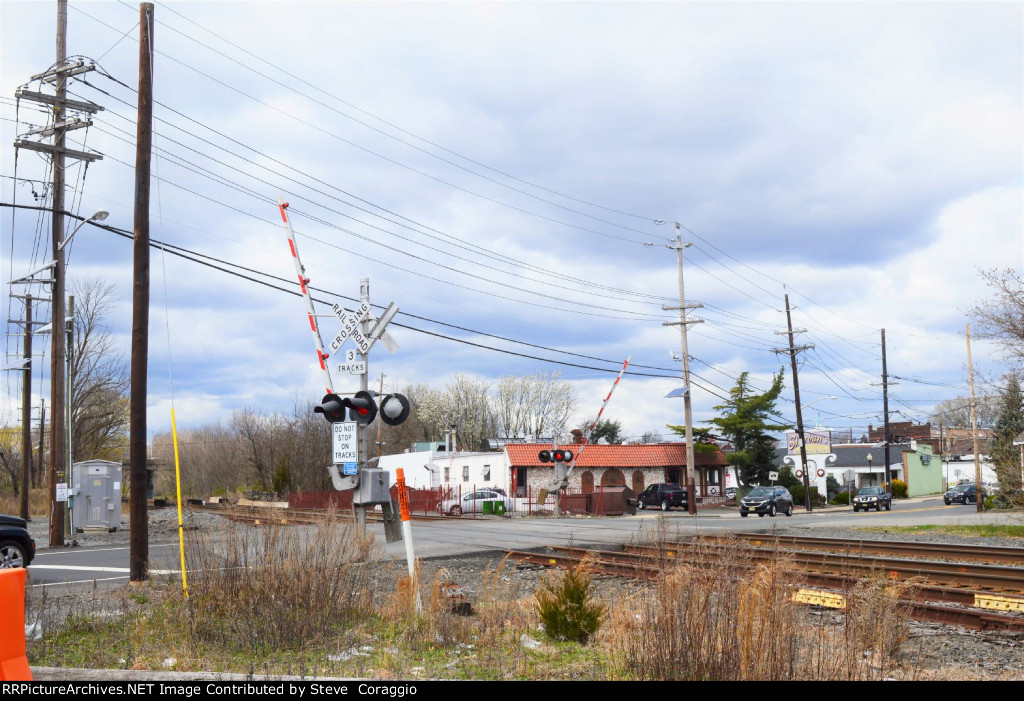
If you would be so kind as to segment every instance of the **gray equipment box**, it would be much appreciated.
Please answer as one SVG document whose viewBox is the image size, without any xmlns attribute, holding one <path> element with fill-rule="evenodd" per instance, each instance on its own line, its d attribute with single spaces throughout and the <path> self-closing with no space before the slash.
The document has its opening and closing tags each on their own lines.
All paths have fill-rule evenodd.
<svg viewBox="0 0 1024 701">
<path fill-rule="evenodd" d="M 121 500 L 122 466 L 118 463 L 101 460 L 93 460 L 75 463 L 72 468 L 73 521 L 76 533 L 88 530 L 103 530 L 115 532 L 120 530 L 121 516 Z"/>
<path fill-rule="evenodd" d="M 390 504 L 389 483 L 389 473 L 385 470 L 378 468 L 363 468 L 359 474 L 359 484 L 353 495 L 353 505 Z"/>
</svg>

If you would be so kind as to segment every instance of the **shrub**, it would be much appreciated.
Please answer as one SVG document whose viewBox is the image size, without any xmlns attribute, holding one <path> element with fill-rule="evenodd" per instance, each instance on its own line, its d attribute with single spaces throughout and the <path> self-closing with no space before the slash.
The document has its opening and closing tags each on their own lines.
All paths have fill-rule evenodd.
<svg viewBox="0 0 1024 701">
<path fill-rule="evenodd" d="M 847 491 L 843 491 L 836 494 L 832 501 L 832 503 L 839 505 L 849 505 L 850 501 L 850 495 Z"/>
<path fill-rule="evenodd" d="M 805 504 L 805 492 L 802 484 L 798 484 L 789 489 L 794 500 L 794 504 L 800 505 Z M 811 496 L 812 506 L 823 506 L 826 502 L 825 498 L 818 492 L 817 488 L 812 486 L 811 489 Z"/>
<path fill-rule="evenodd" d="M 604 617 L 605 607 L 592 600 L 592 579 L 582 564 L 575 568 L 567 570 L 559 577 L 547 577 L 541 581 L 540 589 L 535 594 L 536 610 L 548 636 L 556 640 L 576 642 L 586 644 L 589 639 L 599 628 Z"/>
<path fill-rule="evenodd" d="M 891 486 L 891 493 L 894 498 L 907 498 L 908 492 L 907 483 L 898 479 L 893 479 Z"/>
</svg>

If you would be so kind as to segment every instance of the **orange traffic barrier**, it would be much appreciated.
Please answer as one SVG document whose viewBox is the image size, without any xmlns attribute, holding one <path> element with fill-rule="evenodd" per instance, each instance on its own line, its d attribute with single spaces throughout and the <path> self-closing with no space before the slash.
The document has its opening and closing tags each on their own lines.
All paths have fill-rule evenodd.
<svg viewBox="0 0 1024 701">
<path fill-rule="evenodd" d="M 25 623 L 25 595 L 26 569 L 22 568 L 0 569 L 0 681 L 31 681 L 32 677 L 26 654 Z"/>
</svg>

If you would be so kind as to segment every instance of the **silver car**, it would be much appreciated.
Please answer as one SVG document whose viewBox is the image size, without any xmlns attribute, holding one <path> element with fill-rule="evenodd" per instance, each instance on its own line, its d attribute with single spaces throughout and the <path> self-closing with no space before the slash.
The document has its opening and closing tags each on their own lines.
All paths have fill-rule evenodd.
<svg viewBox="0 0 1024 701">
<path fill-rule="evenodd" d="M 480 489 L 463 495 L 459 498 L 444 499 L 440 507 L 440 512 L 454 516 L 460 516 L 464 513 L 481 513 L 488 511 L 493 513 L 500 509 L 507 513 L 512 510 L 512 500 L 495 490 L 491 489 Z M 487 502 L 491 503 L 491 508 L 487 509 L 483 506 Z M 496 504 L 502 504 L 496 509 Z"/>
</svg>

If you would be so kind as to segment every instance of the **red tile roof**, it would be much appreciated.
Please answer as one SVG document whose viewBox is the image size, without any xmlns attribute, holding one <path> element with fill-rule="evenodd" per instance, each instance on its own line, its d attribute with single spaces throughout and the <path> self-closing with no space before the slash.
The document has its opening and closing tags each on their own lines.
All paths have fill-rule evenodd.
<svg viewBox="0 0 1024 701">
<path fill-rule="evenodd" d="M 682 466 L 686 464 L 686 443 L 661 443 L 640 445 L 610 445 L 588 444 L 576 464 L 577 468 L 624 467 L 663 467 Z M 506 444 L 505 448 L 511 467 L 534 466 L 542 466 L 538 456 L 540 450 L 550 450 L 553 446 L 549 443 L 522 443 L 520 444 Z M 727 464 L 724 454 L 720 450 L 712 453 L 695 452 L 695 462 L 697 466 L 723 466 Z M 580 445 L 558 445 L 578 453 Z"/>
</svg>

